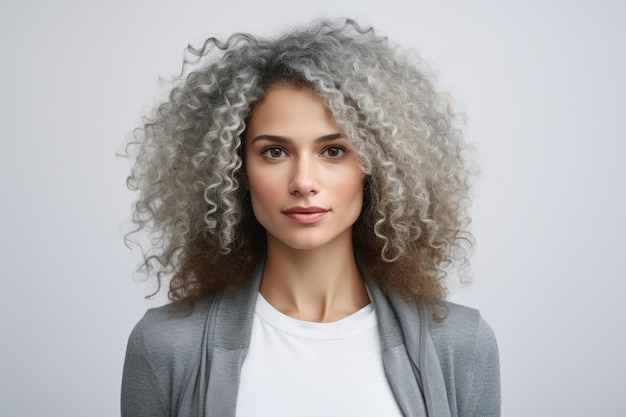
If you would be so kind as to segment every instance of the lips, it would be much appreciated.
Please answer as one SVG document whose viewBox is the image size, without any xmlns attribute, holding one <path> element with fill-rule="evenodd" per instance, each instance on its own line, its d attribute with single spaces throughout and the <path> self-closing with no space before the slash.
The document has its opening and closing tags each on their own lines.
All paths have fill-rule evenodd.
<svg viewBox="0 0 626 417">
<path fill-rule="evenodd" d="M 331 210 L 315 206 L 303 207 L 299 206 L 289 208 L 283 211 L 283 213 L 292 220 L 299 223 L 314 223 L 319 221 L 323 219 Z"/>
</svg>

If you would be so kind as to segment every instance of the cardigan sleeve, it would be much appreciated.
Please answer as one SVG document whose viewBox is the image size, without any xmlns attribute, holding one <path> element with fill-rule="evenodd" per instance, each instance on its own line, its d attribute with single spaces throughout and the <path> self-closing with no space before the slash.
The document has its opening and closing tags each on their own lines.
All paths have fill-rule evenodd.
<svg viewBox="0 0 626 417">
<path fill-rule="evenodd" d="M 148 352 L 140 322 L 134 329 L 129 337 L 123 371 L 121 398 L 121 417 L 164 417 L 170 415 L 165 405 L 164 396 L 157 380 L 151 360 L 151 356 Z"/>
</svg>

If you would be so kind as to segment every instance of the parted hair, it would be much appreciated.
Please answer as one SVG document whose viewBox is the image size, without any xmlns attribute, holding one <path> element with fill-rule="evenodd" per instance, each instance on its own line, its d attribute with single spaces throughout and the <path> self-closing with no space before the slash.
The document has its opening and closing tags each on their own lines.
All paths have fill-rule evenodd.
<svg viewBox="0 0 626 417">
<path fill-rule="evenodd" d="M 450 95 L 436 90 L 433 74 L 415 52 L 396 46 L 370 28 L 364 28 L 353 21 L 317 21 L 307 27 L 268 39 L 240 33 L 223 40 L 211 37 L 198 46 L 187 46 L 182 72 L 168 95 L 138 127 L 127 145 L 127 156 L 134 162 L 126 185 L 140 194 L 133 208 L 133 228 L 125 239 L 143 243 L 143 271 L 156 277 L 160 289 L 164 279 L 169 279 L 169 299 L 194 302 L 209 293 L 241 283 L 265 254 L 265 232 L 255 219 L 242 179 L 246 121 L 268 87 L 280 83 L 311 89 L 320 96 L 357 153 L 365 176 L 364 207 L 353 229 L 355 254 L 365 274 L 387 291 L 395 291 L 408 298 L 422 300 L 432 306 L 446 295 L 445 277 L 451 266 L 466 266 L 472 238 L 468 230 L 469 186 L 472 151 L 462 136 L 463 116 L 453 113 Z M 148 239 L 134 239 L 139 232 Z"/>
</svg>

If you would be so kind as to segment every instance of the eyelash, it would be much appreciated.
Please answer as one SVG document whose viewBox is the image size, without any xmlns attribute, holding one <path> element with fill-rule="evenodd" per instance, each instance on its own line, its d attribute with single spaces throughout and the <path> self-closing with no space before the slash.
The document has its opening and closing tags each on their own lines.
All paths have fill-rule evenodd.
<svg viewBox="0 0 626 417">
<path fill-rule="evenodd" d="M 270 147 L 265 149 L 264 149 L 261 154 L 263 156 L 269 159 L 278 159 L 284 155 L 281 155 L 287 153 L 282 149 L 278 147 Z M 271 152 L 277 150 L 281 152 L 282 153 L 280 156 L 271 156 Z"/>
<path fill-rule="evenodd" d="M 333 149 L 337 150 L 342 154 L 335 156 L 331 156 L 329 155 L 327 156 L 333 159 L 340 158 L 344 156 L 348 153 L 346 148 L 336 145 L 332 145 L 334 146 L 330 146 L 324 149 L 323 153 L 327 153 L 329 150 Z"/>
<path fill-rule="evenodd" d="M 287 153 L 286 151 L 279 147 L 268 147 L 262 151 L 261 155 L 269 159 L 274 160 L 284 157 Z M 337 150 L 341 154 L 334 156 L 326 155 L 326 157 L 333 159 L 337 159 L 341 158 L 347 154 L 348 152 L 346 148 L 342 146 L 336 145 L 325 147 L 321 154 L 327 154 L 329 150 Z M 281 152 L 281 156 L 271 156 L 271 153 L 276 150 Z"/>
</svg>

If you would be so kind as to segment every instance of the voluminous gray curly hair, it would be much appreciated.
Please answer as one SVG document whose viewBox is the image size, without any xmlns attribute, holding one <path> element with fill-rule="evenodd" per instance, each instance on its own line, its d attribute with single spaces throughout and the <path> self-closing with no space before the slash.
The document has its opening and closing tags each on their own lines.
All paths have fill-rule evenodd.
<svg viewBox="0 0 626 417">
<path fill-rule="evenodd" d="M 468 211 L 468 147 L 458 126 L 463 120 L 450 110 L 450 96 L 435 89 L 430 72 L 419 58 L 392 44 L 371 29 L 363 29 L 351 19 L 341 23 L 320 21 L 305 29 L 292 31 L 275 39 L 260 39 L 247 34 L 235 34 L 225 41 L 209 37 L 201 47 L 188 46 L 181 79 L 128 144 L 127 152 L 135 162 L 128 180 L 129 188 L 141 192 L 134 208 L 135 229 L 126 236 L 143 231 L 151 238 L 142 265 L 147 272 L 156 274 L 160 288 L 162 277 L 171 276 L 169 298 L 194 301 L 208 293 L 243 281 L 254 265 L 265 255 L 265 234 L 255 218 L 241 181 L 246 121 L 268 87 L 280 82 L 311 89 L 321 97 L 358 154 L 366 177 L 364 209 L 354 228 L 355 251 L 367 273 L 387 291 L 397 291 L 410 298 L 432 301 L 445 296 L 445 272 L 452 262 L 467 263 L 466 249 L 471 245 Z"/>
</svg>

